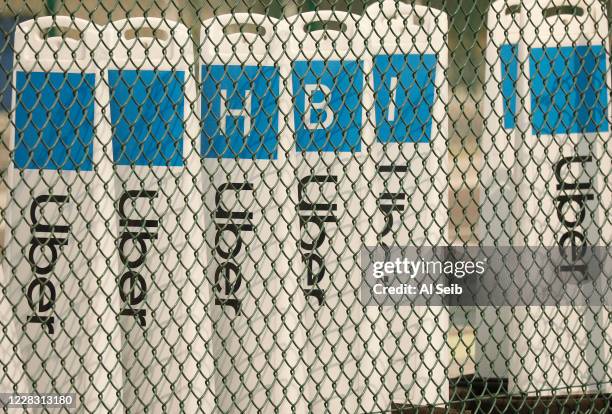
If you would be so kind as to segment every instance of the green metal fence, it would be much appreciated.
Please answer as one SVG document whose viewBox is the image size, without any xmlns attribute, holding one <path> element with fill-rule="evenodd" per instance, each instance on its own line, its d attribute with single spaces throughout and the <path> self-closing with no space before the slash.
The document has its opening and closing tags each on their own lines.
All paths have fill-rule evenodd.
<svg viewBox="0 0 612 414">
<path fill-rule="evenodd" d="M 400 412 L 610 412 L 612 350 L 610 263 L 612 187 L 607 181 L 612 169 L 608 6 L 598 0 L 518 0 L 405 3 L 395 0 L 376 2 L 233 2 L 162 0 L 149 2 L 4 2 L 0 4 L 2 258 L 0 302 L 0 401 L 9 412 L 361 413 Z"/>
</svg>

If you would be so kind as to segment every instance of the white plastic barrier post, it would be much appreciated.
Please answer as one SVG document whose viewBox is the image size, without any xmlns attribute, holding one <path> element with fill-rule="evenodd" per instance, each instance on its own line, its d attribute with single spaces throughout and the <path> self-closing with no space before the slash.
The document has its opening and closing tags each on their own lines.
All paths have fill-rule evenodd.
<svg viewBox="0 0 612 414">
<path fill-rule="evenodd" d="M 285 28 L 289 73 L 284 74 L 294 106 L 290 115 L 290 129 L 285 133 L 295 141 L 290 160 L 297 175 L 292 192 L 297 194 L 297 215 L 299 222 L 298 256 L 293 260 L 293 266 L 300 266 L 298 297 L 300 320 L 307 334 L 303 357 L 308 368 L 308 380 L 304 389 L 310 412 L 354 413 L 358 411 L 358 358 L 362 347 L 356 331 L 363 314 L 359 298 L 361 275 L 359 262 L 363 230 L 361 203 L 368 190 L 361 179 L 360 166 L 364 161 L 365 154 L 360 131 L 366 121 L 361 104 L 364 82 L 361 58 L 364 52 L 364 39 L 360 37 L 356 25 L 360 17 L 343 12 L 317 11 L 290 17 L 283 22 Z M 311 30 L 316 23 L 320 28 Z M 333 23 L 339 30 L 330 28 Z"/>
<path fill-rule="evenodd" d="M 97 27 L 88 21 L 67 17 L 45 17 L 19 24 L 15 36 L 15 49 L 19 55 L 14 61 L 14 109 L 11 126 L 12 159 L 8 174 L 11 193 L 7 215 L 7 272 L 11 277 L 8 286 L 8 296 L 15 299 L 19 328 L 23 330 L 18 349 L 28 381 L 27 392 L 76 392 L 79 406 L 93 412 L 122 412 L 116 391 L 122 388 L 122 374 L 117 354 L 121 346 L 120 330 L 116 322 L 119 304 L 114 275 L 106 260 L 113 264 L 114 240 L 107 226 L 113 216 L 104 210 L 105 185 L 96 168 L 103 154 L 96 128 L 101 118 L 101 110 L 95 99 L 96 69 L 90 54 L 99 41 Z M 47 32 L 52 28 L 68 35 L 48 37 Z M 71 31 L 79 33 L 77 40 L 70 35 Z"/>
<path fill-rule="evenodd" d="M 203 175 L 208 230 L 207 237 L 211 265 L 208 270 L 213 287 L 214 348 L 216 363 L 216 385 L 218 409 L 225 413 L 271 412 L 295 399 L 300 387 L 294 387 L 284 395 L 278 394 L 277 369 L 279 361 L 277 341 L 286 342 L 292 339 L 280 337 L 273 324 L 277 319 L 277 301 L 282 308 L 291 305 L 281 281 L 294 279 L 287 266 L 281 240 L 289 234 L 288 227 L 293 219 L 282 213 L 288 203 L 291 179 L 285 176 L 287 150 L 279 145 L 279 135 L 283 124 L 279 109 L 281 86 L 279 63 L 281 49 L 276 32 L 278 21 L 261 15 L 236 13 L 214 17 L 204 22 L 201 37 L 201 60 L 202 98 L 201 102 Z"/>
<path fill-rule="evenodd" d="M 481 109 L 482 117 L 486 120 L 480 140 L 481 159 L 479 172 L 480 192 L 480 216 L 478 226 L 478 239 L 481 246 L 488 247 L 506 247 L 512 245 L 513 236 L 517 231 L 517 218 L 513 209 L 517 201 L 517 177 L 513 178 L 517 147 L 520 137 L 515 127 L 518 103 L 525 94 L 516 90 L 519 72 L 518 55 L 519 41 L 521 36 L 520 13 L 521 4 L 520 0 L 499 0 L 491 4 L 487 20 L 488 40 L 485 55 L 486 74 L 484 93 Z M 477 307 L 473 320 L 475 335 L 475 356 L 476 374 L 482 378 L 507 378 L 506 364 L 510 354 L 510 343 L 506 330 L 510 322 L 511 313 L 508 307 Z M 508 273 L 509 269 L 499 269 Z"/>
<path fill-rule="evenodd" d="M 424 6 L 413 6 L 393 1 L 386 1 L 366 8 L 365 18 L 369 19 L 368 54 L 365 65 L 368 75 L 368 88 L 364 101 L 369 114 L 367 133 L 368 154 L 375 169 L 370 197 L 378 207 L 373 220 L 375 226 L 374 245 L 405 246 L 443 245 L 448 242 L 448 159 L 447 147 L 448 131 L 445 107 L 448 98 L 445 74 L 448 58 L 447 41 L 447 16 L 442 11 Z M 373 394 L 363 400 L 378 401 L 371 407 L 365 407 L 366 411 L 388 410 L 390 403 L 420 406 L 444 404 L 448 399 L 448 382 L 445 371 L 450 361 L 450 352 L 445 339 L 449 324 L 448 311 L 441 306 L 415 307 L 407 304 L 386 309 L 377 317 L 372 312 L 376 307 L 368 308 L 367 315 L 376 319 L 364 323 L 374 323 L 375 335 L 368 335 L 366 358 L 375 358 L 372 375 L 364 373 L 370 380 L 365 392 Z"/>
<path fill-rule="evenodd" d="M 3 315 L 2 327 L 4 334 L 0 336 L 0 363 L 4 370 L 0 378 L 0 393 L 8 393 L 23 392 L 24 375 L 21 362 L 19 358 L 19 353 L 14 351 L 18 345 L 20 336 L 17 327 L 18 322 L 12 311 L 12 305 L 7 296 L 2 295 L 0 298 L 0 315 Z M 5 277 L 3 267 L 0 268 L 0 281 L 3 287 L 8 286 L 9 279 Z"/>
<path fill-rule="evenodd" d="M 204 383 L 212 368 L 212 358 L 206 354 L 206 336 L 211 334 L 210 321 L 199 313 L 188 310 L 206 306 L 208 290 L 201 275 L 203 263 L 196 261 L 192 251 L 202 244 L 202 228 L 198 227 L 194 217 L 200 209 L 195 182 L 199 163 L 197 148 L 199 131 L 194 108 L 197 103 L 197 87 L 190 70 L 194 60 L 192 44 L 186 27 L 176 22 L 153 18 L 133 18 L 110 23 L 104 30 L 105 47 L 99 54 L 100 64 L 104 71 L 105 92 L 101 102 L 107 109 L 106 119 L 112 139 L 112 145 L 107 146 L 107 156 L 114 164 L 113 188 L 108 192 L 113 196 L 118 224 L 114 235 L 119 259 L 116 282 L 121 298 L 119 316 L 124 338 L 121 357 L 125 375 L 122 402 L 127 409 L 138 411 L 179 411 L 181 402 L 190 410 L 212 410 L 213 394 Z M 199 295 L 189 295 L 194 289 Z"/>
<path fill-rule="evenodd" d="M 519 116 L 518 124 L 523 132 L 519 155 L 519 163 L 524 175 L 519 190 L 524 205 L 520 225 L 522 242 L 529 246 L 601 246 L 601 231 L 609 198 L 605 175 L 610 165 L 610 154 L 604 151 L 610 136 L 609 110 L 608 23 L 600 2 L 532 0 L 524 4 L 522 20 L 524 29 L 523 47 L 519 48 L 519 62 L 525 62 L 519 76 L 519 88 L 529 87 L 526 103 Z M 516 330 L 519 336 L 510 366 L 512 384 L 515 389 L 532 394 L 565 394 L 591 391 L 595 382 L 601 382 L 605 365 L 600 317 L 593 309 L 585 306 L 535 306 L 517 309 L 515 325 L 511 329 Z M 564 291 L 579 298 L 584 285 L 566 283 Z M 536 283 L 549 269 L 536 268 L 531 278 Z M 561 269 L 553 269 L 553 277 L 568 278 L 573 276 Z M 574 264 L 579 265 L 583 256 L 571 256 Z M 581 280 L 573 273 L 574 280 Z M 580 273 L 579 267 L 573 271 Z"/>
</svg>

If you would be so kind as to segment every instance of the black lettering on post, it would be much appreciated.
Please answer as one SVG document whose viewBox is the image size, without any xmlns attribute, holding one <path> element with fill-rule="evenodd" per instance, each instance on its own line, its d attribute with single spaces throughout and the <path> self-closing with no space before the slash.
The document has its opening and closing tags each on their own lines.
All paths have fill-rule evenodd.
<svg viewBox="0 0 612 414">
<path fill-rule="evenodd" d="M 306 193 L 310 185 L 318 185 L 320 190 L 326 184 L 334 184 L 334 193 L 337 193 L 337 177 L 328 175 L 310 175 L 299 180 L 298 187 L 298 213 L 300 222 L 301 234 L 299 244 L 302 260 L 305 264 L 306 276 L 305 280 L 306 286 L 302 288 L 305 296 L 315 298 L 319 306 L 323 304 L 325 293 L 324 289 L 319 286 L 323 280 L 326 272 L 325 262 L 323 254 L 318 251 L 328 237 L 325 230 L 325 223 L 332 223 L 337 225 L 338 219 L 335 213 L 338 209 L 337 203 L 321 203 L 309 201 Z M 314 225 L 318 231 L 316 237 L 306 240 L 308 229 Z"/>
<path fill-rule="evenodd" d="M 586 182 L 578 182 L 568 183 L 563 180 L 562 173 L 562 169 L 565 167 L 570 168 L 572 163 L 578 163 L 584 168 L 586 164 L 592 162 L 592 156 L 573 156 L 562 158 L 555 166 L 555 178 L 557 182 L 557 191 L 578 190 L 587 190 L 591 188 L 592 184 L 590 179 Z"/>
<path fill-rule="evenodd" d="M 129 218 L 126 213 L 126 202 L 129 200 L 135 203 L 136 199 L 141 198 L 149 200 L 153 200 L 157 198 L 158 192 L 156 191 L 142 190 L 127 190 L 121 195 L 117 208 L 120 219 L 119 225 L 122 227 L 134 227 L 138 228 L 147 227 L 159 228 L 159 220 L 148 220 L 141 217 L 133 218 Z"/>
<path fill-rule="evenodd" d="M 127 213 L 126 205 L 129 201 L 134 207 L 138 199 L 143 199 L 152 204 L 158 195 L 157 191 L 138 189 L 140 190 L 126 190 L 121 196 L 117 205 L 117 212 L 119 216 L 119 224 L 121 228 L 121 233 L 117 242 L 120 259 L 123 266 L 129 269 L 121 277 L 119 281 L 119 289 L 122 305 L 119 316 L 127 316 L 135 319 L 139 326 L 143 328 L 147 326 L 145 303 L 147 298 L 148 286 L 144 276 L 136 270 L 145 264 L 148 252 L 153 240 L 157 240 L 157 231 L 160 225 L 160 219 L 143 217 L 135 206 L 131 214 Z M 131 256 L 136 252 L 136 257 Z"/>
<path fill-rule="evenodd" d="M 558 246 L 561 256 L 566 262 L 557 268 L 557 275 L 565 280 L 562 274 L 567 273 L 573 274 L 578 273 L 585 277 L 588 267 L 584 260 L 588 247 L 586 233 L 588 229 L 584 224 L 587 212 L 587 203 L 596 199 L 591 178 L 583 181 L 579 180 L 582 174 L 577 174 L 573 182 L 563 178 L 563 169 L 567 168 L 569 174 L 571 165 L 577 163 L 581 168 L 581 172 L 585 171 L 588 164 L 593 162 L 593 156 L 587 156 L 576 155 L 563 158 L 554 165 L 554 175 L 557 183 L 556 188 L 559 193 L 555 198 L 556 216 L 564 228 L 558 237 Z"/>
<path fill-rule="evenodd" d="M 128 271 L 121 276 L 119 284 L 119 289 L 120 297 L 125 306 L 125 307 L 121 309 L 120 315 L 125 316 L 135 317 L 138 324 L 144 328 L 146 325 L 146 309 L 136 309 L 146 299 L 147 285 L 144 277 L 140 274 L 132 271 Z"/>
<path fill-rule="evenodd" d="M 401 202 L 407 200 L 407 195 L 404 193 L 388 193 L 386 192 L 381 194 L 379 201 L 379 210 L 383 213 L 385 225 L 381 231 L 379 237 L 384 245 L 384 238 L 392 232 L 394 221 L 393 214 L 397 212 L 401 219 L 400 213 L 404 211 L 406 206 Z"/>
<path fill-rule="evenodd" d="M 243 250 L 245 243 L 243 238 L 244 232 L 254 232 L 254 227 L 252 223 L 254 216 L 252 212 L 235 205 L 229 209 L 224 206 L 224 196 L 234 196 L 238 205 L 241 195 L 248 195 L 249 202 L 244 203 L 249 206 L 254 198 L 254 184 L 247 182 L 228 182 L 217 187 L 215 194 L 215 209 L 213 215 L 215 227 L 215 238 L 214 253 L 219 264 L 215 272 L 215 284 L 214 288 L 215 296 L 215 305 L 232 308 L 237 316 L 241 306 L 241 300 L 236 297 L 242 284 L 243 276 L 239 265 L 235 260 Z M 233 245 L 226 243 L 228 239 L 234 239 Z"/>
<path fill-rule="evenodd" d="M 594 200 L 594 194 L 573 194 L 569 195 L 559 195 L 556 200 L 557 202 L 557 214 L 558 218 L 565 227 L 570 228 L 576 228 L 582 224 L 586 216 L 586 210 L 587 206 L 585 202 Z M 577 211 L 575 220 L 571 220 L 566 217 L 566 214 L 571 211 L 575 212 Z M 571 207 L 573 203 L 578 208 L 570 208 L 564 209 L 565 206 Z"/>
<path fill-rule="evenodd" d="M 63 224 L 50 224 L 52 217 L 45 217 L 45 207 L 53 205 L 57 212 L 57 221 L 61 216 L 61 207 L 68 202 L 70 198 L 66 195 L 38 195 L 32 202 L 30 209 L 31 232 L 32 236 L 27 256 L 27 260 L 35 276 L 34 280 L 29 284 L 26 293 L 27 302 L 33 314 L 27 316 L 26 323 L 38 324 L 52 336 L 55 332 L 55 318 L 52 314 L 55 307 L 57 296 L 57 289 L 51 278 L 52 274 L 59 259 L 61 248 L 68 244 L 68 235 L 71 226 Z M 45 233 L 43 237 L 40 233 Z"/>
</svg>

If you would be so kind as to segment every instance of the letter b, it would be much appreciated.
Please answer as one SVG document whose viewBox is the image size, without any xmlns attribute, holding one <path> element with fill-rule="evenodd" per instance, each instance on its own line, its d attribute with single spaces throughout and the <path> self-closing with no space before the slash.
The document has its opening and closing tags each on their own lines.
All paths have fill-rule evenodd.
<svg viewBox="0 0 612 414">
<path fill-rule="evenodd" d="M 331 97 L 331 92 L 330 88 L 322 84 L 309 84 L 305 86 L 304 109 L 304 123 L 307 129 L 311 130 L 322 129 L 326 129 L 332 124 L 334 116 L 329 104 Z M 324 109 L 324 115 L 322 121 L 318 121 L 312 122 L 312 111 Z M 313 96 L 316 91 L 320 91 L 323 95 L 323 100 L 319 102 L 313 102 Z"/>
</svg>

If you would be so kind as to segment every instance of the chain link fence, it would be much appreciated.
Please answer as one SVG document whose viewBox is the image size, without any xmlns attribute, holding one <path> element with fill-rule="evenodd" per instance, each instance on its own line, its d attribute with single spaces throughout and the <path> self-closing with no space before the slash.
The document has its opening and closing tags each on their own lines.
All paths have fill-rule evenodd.
<svg viewBox="0 0 612 414">
<path fill-rule="evenodd" d="M 393 0 L 377 2 L 227 2 L 184 0 L 72 2 L 0 2 L 0 38 L 2 253 L 0 304 L 0 399 L 8 412 L 259 413 L 610 412 L 612 344 L 610 267 L 611 222 L 610 69 L 608 6 L 596 0 L 454 1 L 411 4 Z"/>
</svg>

